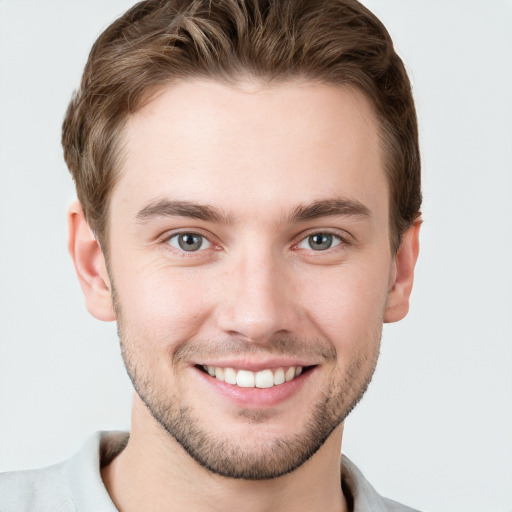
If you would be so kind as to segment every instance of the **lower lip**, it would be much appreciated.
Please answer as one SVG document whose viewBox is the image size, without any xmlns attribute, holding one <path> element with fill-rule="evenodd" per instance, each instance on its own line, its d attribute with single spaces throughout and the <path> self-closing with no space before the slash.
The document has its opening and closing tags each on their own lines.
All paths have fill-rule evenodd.
<svg viewBox="0 0 512 512">
<path fill-rule="evenodd" d="M 238 406 L 248 408 L 263 408 L 275 406 L 297 394 L 302 387 L 311 376 L 316 368 L 309 368 L 308 370 L 292 380 L 269 388 L 245 388 L 223 382 L 195 367 L 193 367 L 198 376 L 212 389 L 226 399 Z"/>
</svg>

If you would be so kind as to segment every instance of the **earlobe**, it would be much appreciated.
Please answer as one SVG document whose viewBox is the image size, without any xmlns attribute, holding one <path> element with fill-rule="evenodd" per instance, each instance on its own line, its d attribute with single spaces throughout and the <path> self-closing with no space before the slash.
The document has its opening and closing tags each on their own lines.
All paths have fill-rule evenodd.
<svg viewBox="0 0 512 512">
<path fill-rule="evenodd" d="M 116 317 L 113 306 L 110 280 L 108 275 L 104 256 L 99 243 L 88 225 L 82 206 L 79 202 L 74 202 L 68 209 L 68 249 L 74 264 L 83 293 L 88 311 L 96 318 L 105 321 L 114 321 Z"/>
<path fill-rule="evenodd" d="M 402 319 L 407 315 L 409 308 L 409 301 L 412 289 L 414 278 L 414 271 L 419 252 L 419 233 L 421 224 L 421 220 L 417 220 L 403 235 L 400 247 L 395 257 L 394 266 L 392 270 L 392 274 L 384 318 L 385 323 L 397 322 Z"/>
</svg>

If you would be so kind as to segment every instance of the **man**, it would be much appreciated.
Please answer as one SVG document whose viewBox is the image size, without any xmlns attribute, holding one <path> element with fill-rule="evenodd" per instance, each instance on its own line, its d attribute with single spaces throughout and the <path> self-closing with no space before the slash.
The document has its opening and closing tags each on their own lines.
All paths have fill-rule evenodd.
<svg viewBox="0 0 512 512">
<path fill-rule="evenodd" d="M 366 391 L 377 362 L 383 322 L 395 322 L 406 316 L 418 251 L 421 195 L 416 117 L 407 75 L 383 25 L 356 0 L 236 1 L 149 0 L 139 3 L 104 31 L 92 49 L 81 84 L 68 109 L 62 130 L 65 158 L 76 184 L 79 201 L 69 209 L 70 249 L 90 314 L 103 321 L 117 321 L 124 362 L 135 389 L 131 433 L 98 433 L 76 457 L 49 469 L 2 475 L 0 479 L 0 510 L 78 510 L 163 511 L 220 509 L 361 511 L 412 510 L 379 496 L 349 460 L 340 456 L 344 420 Z"/>
</svg>

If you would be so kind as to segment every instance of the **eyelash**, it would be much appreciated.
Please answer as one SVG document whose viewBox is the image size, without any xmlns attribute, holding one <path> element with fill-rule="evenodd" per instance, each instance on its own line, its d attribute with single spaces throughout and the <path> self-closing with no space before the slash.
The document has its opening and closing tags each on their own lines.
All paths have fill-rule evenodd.
<svg viewBox="0 0 512 512">
<path fill-rule="evenodd" d="M 204 253 L 208 249 L 218 250 L 220 244 L 217 244 L 212 241 L 213 235 L 207 235 L 203 233 L 198 230 L 183 230 L 178 232 L 168 233 L 160 238 L 160 242 L 165 246 L 166 250 L 170 250 L 173 254 L 184 258 L 197 257 L 197 254 Z M 207 248 L 195 251 L 189 251 L 181 250 L 172 246 L 170 243 L 171 239 L 172 239 L 181 235 L 194 235 L 199 236 L 211 245 Z"/>
<path fill-rule="evenodd" d="M 342 235 L 339 231 L 335 231 L 328 229 L 317 229 L 301 234 L 297 242 L 293 242 L 292 249 L 296 250 L 300 250 L 302 249 L 298 246 L 309 238 L 315 235 L 325 235 L 333 237 L 335 239 L 337 239 L 338 243 L 324 250 L 320 250 L 316 251 L 311 248 L 310 249 L 306 249 L 309 253 L 319 255 L 330 253 L 337 248 L 340 249 L 352 245 L 352 241 L 350 239 L 350 235 L 344 231 Z"/>
<path fill-rule="evenodd" d="M 204 253 L 207 249 L 220 250 L 220 245 L 212 241 L 213 235 L 209 235 L 202 233 L 198 230 L 184 230 L 182 231 L 174 232 L 170 234 L 166 234 L 160 238 L 160 242 L 166 246 L 166 249 L 171 251 L 175 254 L 185 258 L 192 257 L 197 257 L 197 253 Z M 352 243 L 347 233 L 343 236 L 338 232 L 334 232 L 328 229 L 322 230 L 317 229 L 301 234 L 297 241 L 292 243 L 291 250 L 302 250 L 298 246 L 309 238 L 315 235 L 325 235 L 333 237 L 338 243 L 324 250 L 304 249 L 309 252 L 318 254 L 329 253 L 338 246 L 350 246 Z M 209 243 L 209 247 L 195 251 L 188 251 L 179 249 L 170 245 L 170 240 L 181 235 L 196 235 L 201 237 Z"/>
<path fill-rule="evenodd" d="M 334 233 L 323 231 L 319 232 L 315 232 L 308 235 L 302 238 L 299 242 L 294 245 L 294 248 L 300 249 L 300 245 L 304 243 L 308 243 L 308 239 L 310 239 L 315 236 L 327 236 L 333 239 L 331 244 L 327 249 L 315 251 L 311 246 L 311 241 L 309 241 L 309 249 L 307 247 L 306 250 L 312 250 L 311 251 L 320 253 L 329 251 L 331 249 L 339 245 L 345 243 L 342 237 Z"/>
</svg>

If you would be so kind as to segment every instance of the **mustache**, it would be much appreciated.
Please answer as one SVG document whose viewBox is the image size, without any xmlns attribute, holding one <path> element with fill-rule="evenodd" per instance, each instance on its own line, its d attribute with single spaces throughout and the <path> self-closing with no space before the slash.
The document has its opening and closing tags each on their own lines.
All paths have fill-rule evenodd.
<svg viewBox="0 0 512 512">
<path fill-rule="evenodd" d="M 271 339 L 261 344 L 234 337 L 229 337 L 221 339 L 207 339 L 187 340 L 177 347 L 172 356 L 173 362 L 177 363 L 192 360 L 197 357 L 206 358 L 221 358 L 225 357 L 258 355 L 265 354 L 271 356 L 290 356 L 305 359 L 319 360 L 325 362 L 334 362 L 337 358 L 337 352 L 334 346 L 326 340 L 317 338 L 307 340 L 299 337 L 282 335 Z"/>
</svg>

